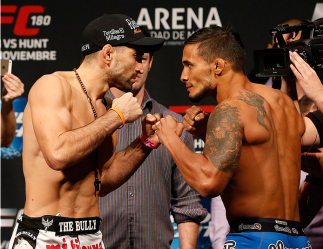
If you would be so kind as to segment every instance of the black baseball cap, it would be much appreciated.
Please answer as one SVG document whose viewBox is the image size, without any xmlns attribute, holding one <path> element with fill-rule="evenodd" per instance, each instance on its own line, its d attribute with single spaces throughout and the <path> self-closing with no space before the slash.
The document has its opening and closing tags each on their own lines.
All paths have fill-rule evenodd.
<svg viewBox="0 0 323 249">
<path fill-rule="evenodd" d="M 122 14 L 105 14 L 98 18 L 97 18 L 88 24 L 85 28 L 82 35 L 82 52 L 84 56 L 91 54 L 100 50 L 107 44 L 114 46 L 138 45 L 143 46 L 145 52 L 153 52 L 158 50 L 162 47 L 165 40 L 161 38 L 146 37 L 143 32 L 139 25 L 130 17 Z"/>
</svg>

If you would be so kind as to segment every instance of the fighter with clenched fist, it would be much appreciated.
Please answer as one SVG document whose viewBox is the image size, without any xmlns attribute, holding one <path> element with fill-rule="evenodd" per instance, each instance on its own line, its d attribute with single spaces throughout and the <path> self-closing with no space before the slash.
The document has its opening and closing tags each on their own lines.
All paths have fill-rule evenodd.
<svg viewBox="0 0 323 249">
<path fill-rule="evenodd" d="M 18 220 L 19 225 L 11 240 L 10 248 L 48 248 L 54 246 L 58 248 L 104 248 L 100 226 L 99 210 L 97 202 L 98 194 L 103 195 L 117 188 L 129 178 L 152 150 L 138 137 L 124 150 L 116 153 L 117 135 L 116 130 L 124 125 L 137 119 L 142 115 L 142 110 L 131 92 L 112 101 L 112 108 L 107 111 L 102 101 L 107 90 L 112 86 L 129 92 L 138 74 L 142 73 L 142 56 L 145 51 L 155 51 L 163 45 L 163 39 L 145 37 L 140 28 L 130 17 L 123 15 L 104 15 L 89 23 L 83 33 L 82 49 L 84 60 L 78 69 L 66 72 L 57 72 L 41 77 L 31 88 L 27 105 L 24 113 L 23 160 L 23 167 L 26 185 L 26 201 L 23 215 Z M 150 140 L 159 143 L 151 126 L 159 120 L 160 115 L 146 115 L 142 122 L 142 132 Z"/>
</svg>

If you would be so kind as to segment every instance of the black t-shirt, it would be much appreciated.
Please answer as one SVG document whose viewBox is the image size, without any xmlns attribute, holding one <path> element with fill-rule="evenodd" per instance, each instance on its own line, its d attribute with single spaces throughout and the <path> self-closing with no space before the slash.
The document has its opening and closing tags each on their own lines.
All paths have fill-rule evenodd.
<svg viewBox="0 0 323 249">
<path fill-rule="evenodd" d="M 307 115 L 308 118 L 312 121 L 316 128 L 318 132 L 320 139 L 320 147 L 323 147 L 323 115 L 321 111 L 317 110 L 317 111 L 312 112 Z"/>
</svg>

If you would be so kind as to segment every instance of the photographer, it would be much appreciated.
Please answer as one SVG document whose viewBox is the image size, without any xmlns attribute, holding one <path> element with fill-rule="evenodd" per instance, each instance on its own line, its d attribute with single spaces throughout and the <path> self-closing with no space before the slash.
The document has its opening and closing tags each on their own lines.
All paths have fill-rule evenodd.
<svg viewBox="0 0 323 249">
<path fill-rule="evenodd" d="M 312 100 L 319 110 L 309 113 L 304 119 L 306 127 L 302 142 L 303 147 L 318 146 L 323 148 L 323 113 L 322 115 L 323 107 L 323 86 L 318 76 L 311 66 L 304 61 L 296 52 L 290 52 L 290 59 L 292 63 L 290 67 L 302 89 L 307 97 Z"/>
<path fill-rule="evenodd" d="M 322 51 L 323 38 L 321 34 L 321 30 L 323 25 L 323 17 L 313 22 L 306 20 L 297 25 L 289 26 L 289 24 L 281 24 L 271 30 L 274 40 L 274 46 L 276 49 L 255 50 L 255 56 L 256 76 L 261 77 L 273 77 L 282 76 L 282 84 L 279 88 L 286 93 L 297 103 L 300 98 L 305 94 L 308 98 L 312 100 L 320 111 L 313 112 L 303 118 L 307 129 L 302 139 L 302 144 L 304 148 L 313 146 L 318 147 L 323 136 L 323 86 L 319 78 L 314 69 L 321 68 L 323 63 L 322 58 Z M 291 72 L 296 76 L 291 77 Z M 297 80 L 295 85 L 295 77 Z M 306 62 L 302 59 L 305 58 Z"/>
<path fill-rule="evenodd" d="M 279 89 L 281 84 L 280 81 L 280 77 L 274 77 L 276 76 L 268 77 L 270 76 L 264 77 L 257 77 L 255 68 L 253 68 L 251 72 L 248 75 L 249 81 L 253 82 L 266 85 L 274 88 Z M 300 31 L 296 34 L 295 32 L 282 35 L 284 39 L 286 44 L 290 43 L 294 40 L 296 40 L 300 39 L 302 31 Z M 302 21 L 298 19 L 294 18 L 292 18 L 279 22 L 278 26 L 279 25 L 285 25 L 292 26 L 299 25 Z M 276 39 L 277 35 L 271 34 L 270 42 L 267 44 L 267 51 L 269 50 L 268 49 L 272 49 L 279 48 L 279 45 Z M 301 93 L 298 94 L 301 95 Z"/>
<path fill-rule="evenodd" d="M 295 52 L 290 52 L 290 59 L 292 63 L 290 66 L 292 71 L 296 78 L 297 83 L 301 86 L 306 98 L 311 101 L 317 110 L 307 113 L 303 111 L 305 125 L 306 129 L 302 139 L 302 147 L 308 150 L 302 154 L 302 170 L 308 173 L 305 180 L 300 188 L 299 195 L 299 199 L 300 217 L 303 228 L 307 228 L 304 231 L 312 243 L 313 248 L 320 248 L 323 244 L 323 221 L 322 217 L 323 195 L 323 126 L 323 86 L 315 70 L 307 63 Z M 316 151 L 312 151 L 312 147 L 319 147 Z M 300 100 L 300 104 L 302 108 L 302 103 Z"/>
<path fill-rule="evenodd" d="M 323 243 L 323 219 L 322 214 L 323 196 L 323 153 L 321 148 L 323 144 L 323 86 L 315 70 L 320 67 L 322 63 L 321 48 L 323 41 L 320 31 L 322 24 L 322 18 L 313 22 L 305 21 L 293 26 L 279 26 L 271 31 L 275 36 L 275 46 L 281 48 L 274 51 L 266 50 L 258 51 L 255 58 L 258 76 L 277 76 L 283 76 L 280 89 L 292 98 L 297 107 L 301 107 L 300 113 L 302 114 L 305 125 L 305 131 L 302 137 L 302 149 L 307 151 L 302 154 L 302 170 L 308 173 L 305 182 L 301 181 L 301 186 L 299 192 L 299 206 L 301 223 L 305 233 L 311 242 L 313 248 L 321 248 Z M 305 98 L 308 99 L 307 103 L 302 102 Z M 312 109 L 307 115 L 307 108 Z M 295 76 L 285 76 L 294 73 Z M 296 35 L 301 33 L 301 38 Z"/>
<path fill-rule="evenodd" d="M 16 129 L 17 123 L 16 125 L 16 120 L 14 108 L 12 103 L 16 98 L 21 96 L 24 92 L 24 85 L 19 78 L 11 73 L 7 73 L 2 77 L 2 81 L 4 86 L 2 90 L 1 114 L 1 147 L 9 147 L 11 144 L 15 136 Z"/>
</svg>

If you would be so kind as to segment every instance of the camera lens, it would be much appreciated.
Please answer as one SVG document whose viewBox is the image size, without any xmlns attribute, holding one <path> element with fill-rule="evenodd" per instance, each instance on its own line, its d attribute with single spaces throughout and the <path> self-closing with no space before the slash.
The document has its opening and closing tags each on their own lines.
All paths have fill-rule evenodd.
<svg viewBox="0 0 323 249">
<path fill-rule="evenodd" d="M 265 69 L 266 70 L 271 70 L 284 69 L 285 67 L 285 62 L 284 55 L 280 54 L 270 54 L 268 55 L 264 55 Z"/>
</svg>

